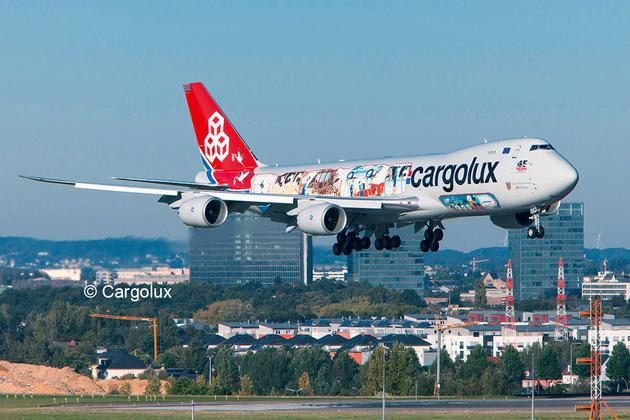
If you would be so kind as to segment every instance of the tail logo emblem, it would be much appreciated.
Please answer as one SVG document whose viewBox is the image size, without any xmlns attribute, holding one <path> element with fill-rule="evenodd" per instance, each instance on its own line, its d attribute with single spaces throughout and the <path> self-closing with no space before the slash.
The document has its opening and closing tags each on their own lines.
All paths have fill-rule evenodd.
<svg viewBox="0 0 630 420">
<path fill-rule="evenodd" d="M 208 133 L 204 141 L 206 158 L 211 162 L 218 159 L 222 163 L 229 153 L 229 138 L 224 131 L 224 118 L 222 115 L 215 111 L 208 120 Z"/>
</svg>

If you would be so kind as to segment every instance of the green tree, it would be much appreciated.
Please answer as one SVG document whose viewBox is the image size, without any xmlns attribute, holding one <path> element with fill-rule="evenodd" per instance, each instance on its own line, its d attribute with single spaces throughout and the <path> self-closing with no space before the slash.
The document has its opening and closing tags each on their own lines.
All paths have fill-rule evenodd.
<svg viewBox="0 0 630 420">
<path fill-rule="evenodd" d="M 253 382 L 251 378 L 247 375 L 244 375 L 240 376 L 240 389 L 239 394 L 247 396 L 252 395 L 253 391 Z"/>
<path fill-rule="evenodd" d="M 290 357 L 290 353 L 284 349 L 264 348 L 259 350 L 255 353 L 249 352 L 242 358 L 241 367 L 242 373 L 249 376 L 253 382 L 253 388 L 255 393 L 261 395 L 268 395 L 274 393 L 283 393 L 291 377 L 291 370 L 289 369 Z"/>
<path fill-rule="evenodd" d="M 488 353 L 482 346 L 476 345 L 471 351 L 466 360 L 462 365 L 460 371 L 460 378 L 466 380 L 473 380 L 477 381 L 482 375 L 485 369 L 492 363 L 488 361 Z"/>
<path fill-rule="evenodd" d="M 475 297 L 474 306 L 478 309 L 482 309 L 487 307 L 486 288 L 484 284 L 482 278 L 476 281 L 474 290 L 475 292 Z"/>
<path fill-rule="evenodd" d="M 290 367 L 292 375 L 296 382 L 291 381 L 291 388 L 299 388 L 297 380 L 303 372 L 306 372 L 311 380 L 312 391 L 319 395 L 331 394 L 333 388 L 332 363 L 328 355 L 319 348 L 306 347 L 298 350 L 293 354 L 290 363 Z"/>
<path fill-rule="evenodd" d="M 588 363 L 584 364 L 577 364 L 576 361 L 577 358 L 590 358 L 590 343 L 586 342 L 580 345 L 574 352 L 573 367 L 573 372 L 577 374 L 581 380 L 587 379 L 590 375 L 590 366 Z"/>
<path fill-rule="evenodd" d="M 402 343 L 394 343 L 387 359 L 386 370 L 386 389 L 394 395 L 409 395 L 413 394 L 415 386 L 415 379 L 420 367 L 416 354 L 411 348 L 406 348 Z"/>
<path fill-rule="evenodd" d="M 349 356 L 347 352 L 338 352 L 333 362 L 333 377 L 334 383 L 333 390 L 333 394 L 339 395 L 350 395 L 355 394 L 359 387 L 359 365 Z"/>
<path fill-rule="evenodd" d="M 298 379 L 298 387 L 304 395 L 310 395 L 312 392 L 311 384 L 308 372 L 304 371 L 300 376 Z"/>
<path fill-rule="evenodd" d="M 535 374 L 537 378 L 546 379 L 557 379 L 561 377 L 561 369 L 557 352 L 552 345 L 545 345 L 536 361 L 536 369 Z"/>
<path fill-rule="evenodd" d="M 157 374 L 151 369 L 150 371 L 148 370 L 145 372 L 149 372 L 147 377 L 148 381 L 143 394 L 153 396 L 161 394 L 161 382 Z"/>
<path fill-rule="evenodd" d="M 614 346 L 610 357 L 606 365 L 606 374 L 611 381 L 616 384 L 617 392 L 619 392 L 619 385 L 622 380 L 628 380 L 630 377 L 630 354 L 624 342 L 620 341 Z"/>
<path fill-rule="evenodd" d="M 448 370 L 453 370 L 455 365 L 449 354 L 447 350 L 441 348 L 440 353 L 440 368 L 442 373 Z M 437 371 L 437 357 L 436 359 L 429 368 L 429 374 L 436 375 Z"/>
<path fill-rule="evenodd" d="M 506 385 L 506 381 L 504 376 L 502 372 L 499 368 L 494 365 L 489 365 L 484 371 L 480 378 L 479 382 L 481 383 L 482 391 L 483 395 L 495 395 L 503 393 L 505 389 Z"/>
<path fill-rule="evenodd" d="M 239 389 L 239 374 L 238 365 L 230 349 L 226 346 L 222 345 L 218 349 L 217 353 L 213 360 L 213 367 L 216 372 L 216 385 L 221 393 L 229 394 L 236 393 Z"/>
<path fill-rule="evenodd" d="M 513 391 L 520 389 L 522 379 L 524 378 L 524 374 L 525 368 L 517 350 L 513 346 L 508 345 L 501 356 L 499 366 L 502 374 L 505 380 L 508 393 L 511 395 Z"/>
<path fill-rule="evenodd" d="M 363 395 L 367 396 L 374 395 L 382 391 L 383 381 L 382 383 L 383 373 L 383 364 L 385 355 L 385 351 L 383 347 L 379 346 L 373 352 L 363 370 L 363 382 L 362 380 Z"/>
<path fill-rule="evenodd" d="M 244 321 L 254 316 L 254 310 L 252 304 L 238 299 L 229 299 L 212 303 L 205 308 L 194 313 L 193 319 L 211 324 L 215 324 L 226 321 Z"/>
</svg>

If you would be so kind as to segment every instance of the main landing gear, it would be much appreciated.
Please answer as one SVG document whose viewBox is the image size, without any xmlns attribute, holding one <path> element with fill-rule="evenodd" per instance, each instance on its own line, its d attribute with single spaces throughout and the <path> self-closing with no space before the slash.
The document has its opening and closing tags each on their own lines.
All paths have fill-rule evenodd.
<svg viewBox="0 0 630 420">
<path fill-rule="evenodd" d="M 528 228 L 527 233 L 528 238 L 533 239 L 539 238 L 543 238 L 545 233 L 544 227 L 540 223 L 540 216 L 539 212 L 534 212 L 532 216 L 534 224 Z"/>
<path fill-rule="evenodd" d="M 429 226 L 424 232 L 425 239 L 420 242 L 420 248 L 422 252 L 428 252 L 429 250 L 436 253 L 439 249 L 439 241 L 443 239 L 444 235 L 442 229 L 438 228 L 434 229 Z"/>
<path fill-rule="evenodd" d="M 343 231 L 337 234 L 337 242 L 333 245 L 332 250 L 334 255 L 350 255 L 354 251 L 359 251 L 369 249 L 372 243 L 370 238 L 371 232 L 367 233 L 362 237 L 355 231 L 347 232 Z M 380 250 L 384 249 L 389 250 L 397 248 L 401 245 L 401 240 L 399 236 L 395 235 L 390 237 L 388 233 L 385 233 L 374 240 L 374 246 L 376 250 Z"/>
</svg>

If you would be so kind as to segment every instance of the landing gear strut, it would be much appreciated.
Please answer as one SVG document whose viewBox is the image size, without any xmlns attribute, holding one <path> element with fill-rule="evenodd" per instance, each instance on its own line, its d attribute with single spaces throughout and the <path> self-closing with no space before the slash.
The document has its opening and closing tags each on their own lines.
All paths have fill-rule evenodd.
<svg viewBox="0 0 630 420">
<path fill-rule="evenodd" d="M 429 250 L 436 253 L 439 249 L 439 242 L 443 239 L 444 235 L 443 230 L 440 228 L 433 229 L 430 225 L 424 232 L 425 239 L 420 242 L 420 248 L 422 252 L 428 252 Z"/>
<path fill-rule="evenodd" d="M 534 224 L 527 229 L 527 234 L 530 239 L 543 238 L 545 233 L 544 227 L 540 223 L 540 213 L 537 211 L 532 214 Z"/>
</svg>

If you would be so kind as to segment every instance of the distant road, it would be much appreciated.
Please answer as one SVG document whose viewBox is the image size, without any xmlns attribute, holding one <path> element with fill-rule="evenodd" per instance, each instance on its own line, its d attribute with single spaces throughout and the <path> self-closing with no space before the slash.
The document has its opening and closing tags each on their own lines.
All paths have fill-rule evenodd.
<svg viewBox="0 0 630 420">
<path fill-rule="evenodd" d="M 218 401 L 195 403 L 195 411 L 263 412 L 268 411 L 301 411 L 374 410 L 381 410 L 381 401 L 374 399 L 367 400 L 361 399 L 342 400 L 338 399 L 314 399 L 301 401 L 297 400 L 233 401 Z M 434 400 L 394 400 L 385 402 L 387 409 L 399 411 L 454 412 L 466 412 L 529 411 L 531 406 L 531 400 L 524 399 L 471 399 L 457 400 L 451 399 L 438 401 Z M 74 407 L 82 409 L 159 410 L 190 410 L 190 404 L 163 403 L 159 404 L 148 404 L 97 404 L 79 405 Z M 536 411 L 574 411 L 576 404 L 588 404 L 588 398 L 536 398 Z M 606 398 L 612 408 L 616 410 L 630 410 L 630 396 Z"/>
</svg>

